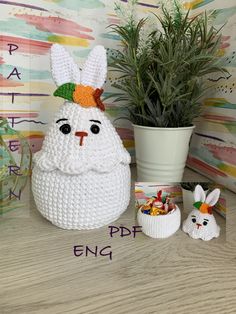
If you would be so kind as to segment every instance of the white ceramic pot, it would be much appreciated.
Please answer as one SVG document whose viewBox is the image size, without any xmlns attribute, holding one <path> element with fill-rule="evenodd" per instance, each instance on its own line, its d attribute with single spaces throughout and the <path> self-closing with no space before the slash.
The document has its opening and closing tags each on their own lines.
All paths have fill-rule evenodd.
<svg viewBox="0 0 236 314">
<path fill-rule="evenodd" d="M 162 128 L 133 125 L 134 129 L 135 144 L 138 181 L 145 182 L 178 182 L 182 181 L 183 172 L 185 166 L 189 148 L 189 144 L 192 133 L 195 126 L 176 128 Z"/>
<path fill-rule="evenodd" d="M 177 205 L 175 206 L 177 206 L 174 212 L 170 214 L 166 215 L 163 215 L 153 216 L 142 213 L 141 208 L 139 210 L 137 216 L 138 224 L 143 227 L 142 228 L 142 232 L 148 236 L 154 238 L 166 238 L 171 236 L 172 235 L 179 229 L 181 221 L 181 215 L 180 210 Z"/>
<path fill-rule="evenodd" d="M 195 208 L 193 206 L 194 200 L 193 192 L 189 190 L 187 190 L 183 188 L 182 189 L 183 206 L 185 212 L 189 213 L 190 212 Z"/>
</svg>

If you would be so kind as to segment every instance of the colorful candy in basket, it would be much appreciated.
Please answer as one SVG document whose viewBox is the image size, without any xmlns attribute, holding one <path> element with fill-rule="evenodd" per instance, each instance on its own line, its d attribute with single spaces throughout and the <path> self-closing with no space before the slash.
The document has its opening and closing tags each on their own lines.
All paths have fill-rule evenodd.
<svg viewBox="0 0 236 314">
<path fill-rule="evenodd" d="M 170 197 L 168 196 L 163 196 L 162 190 L 161 190 L 157 192 L 157 196 L 154 196 L 148 199 L 145 204 L 141 205 L 141 209 L 142 213 L 153 216 L 161 215 L 165 215 L 170 213 L 174 211 L 176 207 L 176 206 L 174 203 L 170 202 Z"/>
</svg>

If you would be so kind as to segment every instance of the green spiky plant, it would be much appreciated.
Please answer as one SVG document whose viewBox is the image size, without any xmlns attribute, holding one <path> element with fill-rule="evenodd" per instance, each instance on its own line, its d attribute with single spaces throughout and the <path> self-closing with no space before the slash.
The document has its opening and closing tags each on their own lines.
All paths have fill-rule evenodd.
<svg viewBox="0 0 236 314">
<path fill-rule="evenodd" d="M 200 99 L 206 90 L 206 75 L 217 72 L 227 73 L 219 64 L 218 52 L 221 39 L 220 31 L 209 25 L 210 16 L 206 12 L 191 18 L 190 11 L 184 12 L 178 4 L 174 2 L 174 12 L 168 11 L 163 5 L 161 9 L 163 16 L 156 16 L 156 24 L 162 26 L 148 35 L 146 42 L 140 50 L 141 34 L 147 22 L 144 18 L 137 23 L 132 19 L 125 25 L 111 25 L 112 30 L 121 38 L 123 50 L 116 50 L 116 57 L 111 58 L 111 68 L 120 74 L 119 80 L 113 86 L 119 89 L 115 100 L 125 103 L 129 118 L 133 124 L 154 127 L 187 127 L 192 125 L 194 119 L 200 115 L 201 107 Z"/>
<path fill-rule="evenodd" d="M 209 182 L 181 182 L 181 184 L 180 184 L 183 189 L 193 192 L 195 189 L 195 188 L 198 184 L 202 186 L 203 190 L 206 191 L 210 189 L 212 184 Z"/>
</svg>

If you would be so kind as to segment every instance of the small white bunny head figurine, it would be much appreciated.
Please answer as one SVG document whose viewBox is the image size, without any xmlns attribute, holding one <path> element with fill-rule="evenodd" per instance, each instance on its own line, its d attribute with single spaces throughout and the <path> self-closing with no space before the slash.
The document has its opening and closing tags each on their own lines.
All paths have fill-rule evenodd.
<svg viewBox="0 0 236 314">
<path fill-rule="evenodd" d="M 104 113 L 105 108 L 100 98 L 103 91 L 102 87 L 106 79 L 107 67 L 106 49 L 102 46 L 96 46 L 90 53 L 81 71 L 67 51 L 61 46 L 56 44 L 51 47 L 51 65 L 53 78 L 58 87 L 54 94 L 66 100 L 55 117 L 47 133 L 41 150 L 34 155 L 35 166 L 33 170 L 32 181 L 32 189 L 37 207 L 42 214 L 55 225 L 67 229 L 93 229 L 107 224 L 117 219 L 128 206 L 130 193 L 130 156 L 124 147 L 114 127 Z"/>
<path fill-rule="evenodd" d="M 205 241 L 210 240 L 219 236 L 220 232 L 220 228 L 217 224 L 212 212 L 212 207 L 216 204 L 218 200 L 220 195 L 220 191 L 218 188 L 214 190 L 206 197 L 205 193 L 203 189 L 200 185 L 197 185 L 194 192 L 194 197 L 195 203 L 193 204 L 196 208 L 189 214 L 187 218 L 183 224 L 183 231 L 189 234 L 189 236 L 195 239 L 201 239 Z"/>
</svg>

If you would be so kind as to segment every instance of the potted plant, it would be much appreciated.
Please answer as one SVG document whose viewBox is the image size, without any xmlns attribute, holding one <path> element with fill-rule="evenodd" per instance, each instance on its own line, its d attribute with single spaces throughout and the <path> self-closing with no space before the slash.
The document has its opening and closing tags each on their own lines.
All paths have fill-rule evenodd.
<svg viewBox="0 0 236 314">
<path fill-rule="evenodd" d="M 219 71 L 226 72 L 219 64 L 218 50 L 221 38 L 220 31 L 209 25 L 210 16 L 206 12 L 190 18 L 190 12 L 182 10 L 177 1 L 173 1 L 173 9 L 169 10 L 163 4 L 161 8 L 161 15 L 155 16 L 155 20 L 150 27 L 150 22 L 146 19 L 136 20 L 134 7 L 126 20 L 126 24 L 110 25 L 114 33 L 120 37 L 122 44 L 122 50 L 117 50 L 110 63 L 112 69 L 120 74 L 120 79 L 112 85 L 120 90 L 115 95 L 117 101 L 122 101 L 125 105 L 126 117 L 132 122 L 134 129 L 138 181 L 177 182 L 181 181 L 188 152 L 190 138 L 194 128 L 193 120 L 200 115 L 201 107 L 200 99 L 206 89 L 204 77 L 208 74 Z M 133 7 L 137 1 L 131 0 Z M 123 9 L 120 13 L 125 14 Z"/>
<path fill-rule="evenodd" d="M 184 209 L 186 212 L 190 212 L 193 208 L 194 198 L 193 193 L 197 185 L 201 185 L 201 186 L 204 191 L 206 195 L 209 190 L 209 187 L 210 183 L 208 182 L 182 182 L 181 185 L 182 191 L 183 205 Z"/>
<path fill-rule="evenodd" d="M 22 206 L 21 195 L 26 185 L 30 175 L 31 171 L 31 151 L 29 145 L 27 141 L 21 134 L 21 132 L 14 130 L 9 124 L 7 119 L 3 117 L 0 117 L 0 216 L 11 210 L 16 208 Z M 14 142 L 18 144 L 12 144 L 6 142 L 7 137 L 8 138 L 12 136 L 15 138 Z"/>
</svg>

